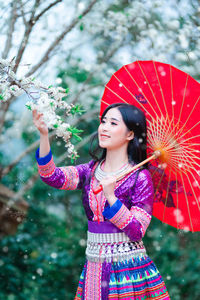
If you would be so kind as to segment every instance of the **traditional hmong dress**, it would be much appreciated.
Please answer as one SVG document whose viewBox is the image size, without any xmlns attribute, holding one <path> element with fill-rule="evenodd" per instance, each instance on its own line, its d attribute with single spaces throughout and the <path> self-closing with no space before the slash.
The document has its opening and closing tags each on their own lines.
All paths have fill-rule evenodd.
<svg viewBox="0 0 200 300">
<path fill-rule="evenodd" d="M 87 163 L 74 166 L 60 167 L 56 167 L 53 161 L 51 152 L 45 157 L 39 158 L 39 148 L 36 154 L 39 172 L 42 180 L 49 185 L 59 189 L 72 190 L 81 189 L 83 205 L 88 219 L 88 226 L 86 256 L 85 264 L 81 274 L 75 298 L 75 300 L 99 300 L 116 299 L 127 300 L 161 299 L 170 300 L 164 281 L 154 263 L 147 254 L 142 239 L 151 220 L 153 204 L 153 185 L 150 173 L 146 168 L 139 171 L 133 171 L 117 182 L 114 193 L 118 200 L 111 206 L 110 206 L 104 195 L 103 190 L 95 197 L 93 190 L 99 183 L 95 176 L 95 169 L 99 163 L 92 160 Z"/>
</svg>

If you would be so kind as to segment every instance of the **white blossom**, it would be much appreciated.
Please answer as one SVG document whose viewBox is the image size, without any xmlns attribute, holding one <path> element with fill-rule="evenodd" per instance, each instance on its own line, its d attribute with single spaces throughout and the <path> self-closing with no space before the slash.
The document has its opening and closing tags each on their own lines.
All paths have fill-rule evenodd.
<svg viewBox="0 0 200 300">
<path fill-rule="evenodd" d="M 36 110 L 43 114 L 43 120 L 49 129 L 56 129 L 56 135 L 63 138 L 64 141 L 67 142 L 69 157 L 77 158 L 77 153 L 75 150 L 74 145 L 71 144 L 70 139 L 72 137 L 72 133 L 67 130 L 71 125 L 62 121 L 60 116 L 56 113 L 56 108 L 64 110 L 67 116 L 71 113 L 71 109 L 75 106 L 73 104 L 69 104 L 65 101 L 61 100 L 67 95 L 65 89 L 61 87 L 54 87 L 52 86 L 48 87 L 38 80 L 30 77 L 22 77 L 19 79 L 13 70 L 14 66 L 14 63 L 7 60 L 1 59 L 0 62 L 1 79 L 0 84 L 0 93 L 2 101 L 6 101 L 12 96 L 18 97 L 24 93 L 28 94 L 32 101 L 28 101 L 26 105 L 29 110 Z"/>
</svg>

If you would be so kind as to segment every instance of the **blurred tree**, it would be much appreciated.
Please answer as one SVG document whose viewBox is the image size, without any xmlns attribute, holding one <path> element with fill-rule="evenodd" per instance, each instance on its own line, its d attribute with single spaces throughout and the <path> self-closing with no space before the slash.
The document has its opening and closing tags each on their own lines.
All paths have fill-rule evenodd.
<svg viewBox="0 0 200 300">
<path fill-rule="evenodd" d="M 3 59 L 15 57 L 17 64 L 15 71 L 19 74 L 26 72 L 26 76 L 40 77 L 47 82 L 61 85 L 70 90 L 67 102 L 82 104 L 87 112 L 79 118 L 76 117 L 68 121 L 84 130 L 84 138 L 80 143 L 74 141 L 81 157 L 76 164 L 89 161 L 88 144 L 90 135 L 97 129 L 100 99 L 105 84 L 115 70 L 123 64 L 139 59 L 153 59 L 174 64 L 199 79 L 200 38 L 199 0 L 177 0 L 148 0 L 136 1 L 120 0 L 47 1 L 33 0 L 29 1 L 21 0 L 13 1 L 0 1 L 1 55 Z M 83 209 L 80 204 L 80 192 L 65 192 L 55 190 L 38 181 L 37 169 L 33 153 L 39 144 L 38 135 L 32 125 L 30 115 L 24 108 L 25 99 L 21 97 L 0 103 L 0 171 L 2 183 L 14 193 L 12 197 L 13 204 L 23 196 L 28 202 L 30 207 L 25 222 L 19 226 L 17 234 L 9 236 L 1 240 L 1 257 L 0 264 L 1 270 L 0 299 L 16 300 L 27 299 L 47 300 L 52 299 L 73 299 L 81 269 L 83 265 L 87 223 L 83 215 Z M 199 234 L 179 232 L 153 218 L 144 240 L 150 255 L 157 265 L 166 282 L 172 300 L 187 299 L 198 299 L 200 294 L 198 274 L 200 270 L 199 243 Z M 52 150 L 57 164 L 69 165 L 63 142 L 57 139 L 54 132 L 51 132 Z"/>
</svg>

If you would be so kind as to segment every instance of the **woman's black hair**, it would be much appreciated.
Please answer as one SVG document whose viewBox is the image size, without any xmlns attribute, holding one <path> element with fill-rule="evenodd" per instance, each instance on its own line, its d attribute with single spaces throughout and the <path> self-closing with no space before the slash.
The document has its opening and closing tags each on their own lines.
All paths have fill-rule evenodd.
<svg viewBox="0 0 200 300">
<path fill-rule="evenodd" d="M 146 118 L 143 112 L 138 108 L 136 106 L 124 103 L 114 103 L 107 107 L 104 111 L 101 117 L 101 121 L 109 109 L 113 108 L 117 108 L 120 112 L 122 116 L 124 122 L 128 129 L 129 130 L 134 132 L 134 137 L 131 141 L 130 139 L 127 150 L 129 163 L 135 163 L 137 164 L 143 161 L 147 158 L 147 150 L 146 152 L 147 147 L 146 145 L 147 141 L 147 137 Z M 90 142 L 90 146 L 89 153 L 95 161 L 100 161 L 106 157 L 106 153 L 107 149 L 99 146 L 98 136 L 98 132 L 95 132 L 92 136 Z M 142 167 L 148 169 L 148 162 Z"/>
</svg>

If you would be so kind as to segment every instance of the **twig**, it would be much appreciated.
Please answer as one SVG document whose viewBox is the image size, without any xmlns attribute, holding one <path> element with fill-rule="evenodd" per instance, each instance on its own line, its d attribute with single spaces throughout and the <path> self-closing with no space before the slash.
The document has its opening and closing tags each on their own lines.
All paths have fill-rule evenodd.
<svg viewBox="0 0 200 300">
<path fill-rule="evenodd" d="M 8 28 L 7 39 L 5 45 L 5 47 L 2 54 L 2 58 L 5 59 L 7 58 L 10 50 L 12 46 L 12 40 L 15 27 L 15 24 L 18 16 L 17 13 L 17 1 L 13 1 L 13 4 L 10 16 L 9 26 Z"/>
<path fill-rule="evenodd" d="M 22 39 L 19 48 L 16 58 L 16 64 L 13 70 L 16 74 L 16 72 L 19 66 L 19 64 L 21 60 L 26 47 L 28 43 L 31 32 L 35 24 L 34 20 L 34 16 L 37 8 L 39 6 L 40 0 L 36 0 L 32 10 L 31 16 L 28 22 L 27 23 L 25 31 Z"/>
<path fill-rule="evenodd" d="M 46 13 L 44 12 L 46 12 L 51 8 L 57 4 L 58 3 L 63 1 L 61 0 L 56 0 L 56 1 L 52 3 L 41 11 L 36 17 L 35 15 L 34 21 L 37 22 L 42 15 Z"/>
<path fill-rule="evenodd" d="M 23 4 L 21 0 L 19 0 L 21 14 L 23 21 L 24 25 L 27 26 L 28 26 L 27 19 L 26 21 L 25 13 L 23 8 Z"/>
<path fill-rule="evenodd" d="M 50 56 L 51 55 L 53 51 L 63 39 L 76 25 L 79 21 L 79 17 L 77 17 L 77 18 L 73 20 L 71 24 L 64 29 L 63 31 L 55 40 L 50 46 L 45 53 L 41 59 L 26 75 L 27 76 L 29 76 L 36 72 L 45 62 L 49 60 Z M 89 13 L 92 8 L 94 5 L 98 0 L 93 0 L 89 5 L 84 11 L 82 14 L 82 17 Z"/>
<path fill-rule="evenodd" d="M 8 109 L 10 104 L 10 100 L 2 103 L 1 103 L 0 118 L 0 134 L 2 131 L 5 120 L 6 113 Z"/>
</svg>

